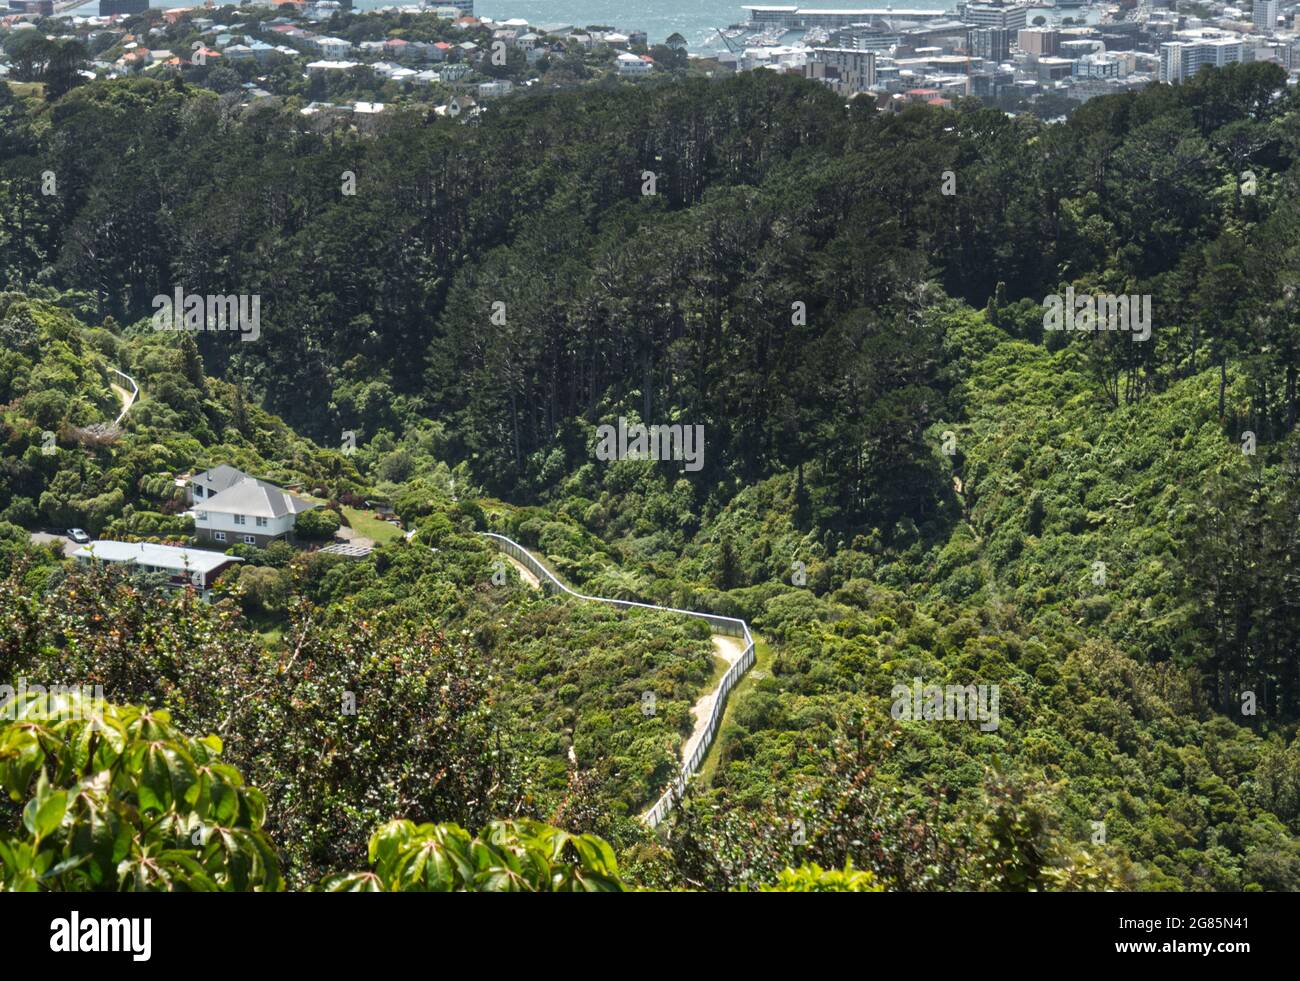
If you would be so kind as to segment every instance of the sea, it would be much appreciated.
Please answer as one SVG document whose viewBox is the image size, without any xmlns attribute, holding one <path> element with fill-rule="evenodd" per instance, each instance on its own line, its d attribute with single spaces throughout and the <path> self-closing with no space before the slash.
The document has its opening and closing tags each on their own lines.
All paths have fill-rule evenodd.
<svg viewBox="0 0 1300 981">
<path fill-rule="evenodd" d="M 717 30 L 747 21 L 747 12 L 734 0 L 641 0 L 635 3 L 624 0 L 476 0 L 474 14 L 498 20 L 522 18 L 533 24 L 567 24 L 573 26 L 608 26 L 624 31 L 641 30 L 647 33 L 650 43 L 661 42 L 674 33 L 680 33 L 686 40 L 691 51 L 705 53 L 723 49 Z M 847 0 L 836 5 L 819 0 L 817 7 L 894 6 L 909 9 L 956 9 L 954 0 L 885 0 Z M 1049 24 L 1068 16 L 1078 20 L 1095 21 L 1100 8 L 1082 9 L 1075 7 L 1043 7 L 1029 10 L 1029 21 L 1041 13 Z M 393 5 L 401 0 L 354 0 L 355 9 L 364 10 Z M 73 15 L 95 15 L 98 10 L 97 0 L 92 1 L 65 13 Z M 163 9 L 186 4 L 186 0 L 151 0 L 151 6 Z"/>
</svg>

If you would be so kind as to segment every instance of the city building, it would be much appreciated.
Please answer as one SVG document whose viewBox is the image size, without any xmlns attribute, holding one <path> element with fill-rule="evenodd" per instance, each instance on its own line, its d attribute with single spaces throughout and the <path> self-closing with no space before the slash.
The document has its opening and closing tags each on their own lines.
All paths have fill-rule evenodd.
<svg viewBox="0 0 1300 981">
<path fill-rule="evenodd" d="M 822 82 L 839 95 L 848 96 L 868 91 L 876 85 L 875 68 L 876 56 L 873 51 L 850 48 L 814 48 L 809 54 L 804 69 L 805 77 Z"/>
<path fill-rule="evenodd" d="M 998 28 L 1016 32 L 1027 27 L 1029 7 L 1021 6 L 986 4 L 967 4 L 963 6 L 959 4 L 958 11 L 963 21 L 976 27 Z"/>
<path fill-rule="evenodd" d="M 1276 31 L 1279 9 L 1278 0 L 1254 0 L 1252 12 L 1252 22 L 1255 29 L 1266 34 L 1271 34 Z"/>
<path fill-rule="evenodd" d="M 1036 56 L 1055 56 L 1059 54 L 1059 46 L 1060 36 L 1056 30 L 1043 28 L 1030 28 L 1017 31 L 1017 45 L 1024 53 Z"/>
<path fill-rule="evenodd" d="M 1098 79 L 1118 79 L 1121 74 L 1121 61 L 1116 55 L 1101 52 L 1085 54 L 1075 61 L 1072 74 L 1075 78 Z"/>
<path fill-rule="evenodd" d="M 1178 82 L 1192 77 L 1205 65 L 1220 67 L 1243 60 L 1242 42 L 1234 38 L 1204 38 L 1192 41 L 1177 41 L 1162 43 L 1159 50 L 1160 59 L 1159 80 L 1165 82 Z"/>
<path fill-rule="evenodd" d="M 968 31 L 966 45 L 969 53 L 974 57 L 995 63 L 999 63 L 1009 60 L 1012 34 L 1010 30 L 1003 28 L 976 28 Z"/>
<path fill-rule="evenodd" d="M 1049 56 L 1045 56 L 1037 59 L 1037 78 L 1039 83 L 1044 85 L 1070 77 L 1073 73 L 1074 63 L 1071 59 Z"/>
</svg>

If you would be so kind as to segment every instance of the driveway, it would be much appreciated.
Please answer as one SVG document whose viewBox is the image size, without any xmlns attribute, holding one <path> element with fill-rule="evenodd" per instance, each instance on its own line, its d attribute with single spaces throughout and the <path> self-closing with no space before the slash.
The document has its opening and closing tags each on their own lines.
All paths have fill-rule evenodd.
<svg viewBox="0 0 1300 981">
<path fill-rule="evenodd" d="M 33 544 L 41 545 L 53 543 L 60 543 L 64 557 L 71 557 L 80 546 L 65 535 L 53 534 L 42 532 L 31 532 L 30 539 Z"/>
</svg>

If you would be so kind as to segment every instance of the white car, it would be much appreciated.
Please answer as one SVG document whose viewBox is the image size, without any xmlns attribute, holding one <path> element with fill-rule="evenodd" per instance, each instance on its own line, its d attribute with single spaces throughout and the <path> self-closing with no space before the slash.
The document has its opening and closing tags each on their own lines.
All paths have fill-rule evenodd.
<svg viewBox="0 0 1300 981">
<path fill-rule="evenodd" d="M 74 542 L 78 544 L 88 544 L 91 540 L 90 536 L 82 529 L 78 528 L 72 528 L 67 530 L 67 536 Z"/>
</svg>

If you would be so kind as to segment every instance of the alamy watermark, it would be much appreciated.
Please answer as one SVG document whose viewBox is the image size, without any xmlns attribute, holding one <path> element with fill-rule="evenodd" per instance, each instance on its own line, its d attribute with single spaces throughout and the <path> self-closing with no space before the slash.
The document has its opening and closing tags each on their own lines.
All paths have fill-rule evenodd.
<svg viewBox="0 0 1300 981">
<path fill-rule="evenodd" d="M 48 688 L 42 685 L 28 685 L 25 679 L 20 678 L 17 687 L 0 683 L 0 721 L 15 721 L 21 718 L 47 721 L 88 720 L 102 716 L 107 706 L 102 685 L 86 686 L 54 685 Z"/>
<path fill-rule="evenodd" d="M 1136 295 L 1085 294 L 1076 296 L 1072 287 L 1067 287 L 1064 297 L 1058 294 L 1051 294 L 1044 299 L 1043 329 L 1087 332 L 1106 331 L 1129 331 L 1135 341 L 1145 341 L 1151 336 L 1152 316 L 1150 294 Z"/>
<path fill-rule="evenodd" d="M 625 417 L 619 416 L 617 425 L 603 424 L 597 428 L 598 443 L 595 449 L 596 459 L 605 462 L 628 459 L 647 459 L 659 462 L 671 460 L 684 461 L 686 472 L 696 472 L 702 469 L 704 452 L 704 427 L 700 425 L 646 425 L 639 423 L 629 425 Z"/>
<path fill-rule="evenodd" d="M 915 720 L 978 721 L 982 732 L 996 731 L 999 726 L 999 707 L 1000 689 L 998 685 L 925 685 L 920 677 L 915 677 L 911 686 L 901 683 L 892 686 L 891 696 L 894 700 L 890 716 L 899 721 Z"/>
<path fill-rule="evenodd" d="M 186 294 L 183 287 L 177 285 L 173 295 L 160 294 L 153 297 L 152 304 L 155 311 L 151 318 L 155 331 L 236 331 L 242 334 L 242 341 L 256 341 L 260 336 L 260 294 Z"/>
</svg>

